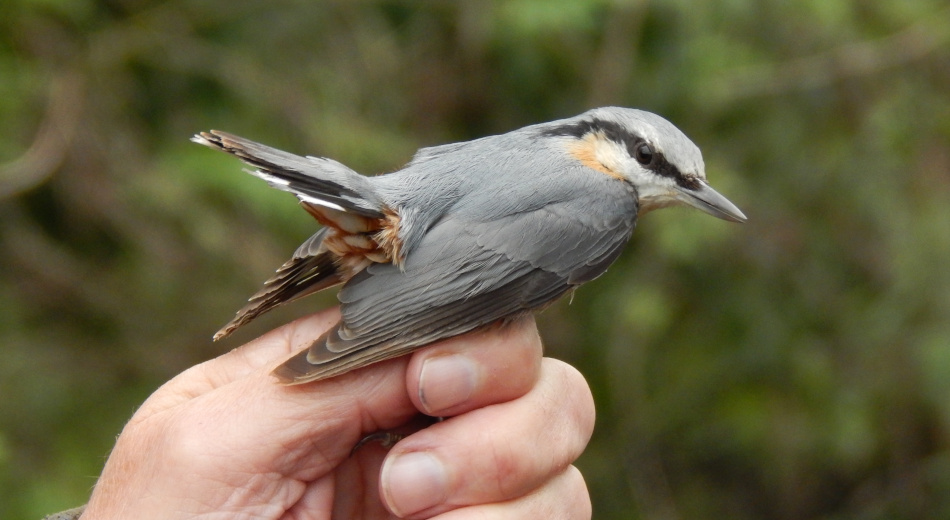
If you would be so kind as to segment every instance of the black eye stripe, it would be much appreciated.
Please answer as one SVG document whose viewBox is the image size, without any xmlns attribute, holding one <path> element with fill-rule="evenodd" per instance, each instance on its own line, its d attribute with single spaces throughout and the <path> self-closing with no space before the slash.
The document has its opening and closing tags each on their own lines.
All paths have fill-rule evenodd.
<svg viewBox="0 0 950 520">
<path fill-rule="evenodd" d="M 578 139 L 582 139 L 589 134 L 600 133 L 607 139 L 626 147 L 629 153 L 633 150 L 633 146 L 639 142 L 645 142 L 642 138 L 631 133 L 621 125 L 617 123 L 600 119 L 593 119 L 546 129 L 541 132 L 541 135 L 546 137 L 557 136 L 569 136 Z"/>
<path fill-rule="evenodd" d="M 698 189 L 699 183 L 691 176 L 686 176 L 667 160 L 664 155 L 645 139 L 628 131 L 624 126 L 614 122 L 596 118 L 549 128 L 542 130 L 539 135 L 546 137 L 564 136 L 582 139 L 586 136 L 593 133 L 602 133 L 605 138 L 625 147 L 629 156 L 637 160 L 637 148 L 642 144 L 648 145 L 652 151 L 652 160 L 645 164 L 641 162 L 643 166 L 659 175 L 673 179 L 677 185 L 689 189 Z"/>
</svg>

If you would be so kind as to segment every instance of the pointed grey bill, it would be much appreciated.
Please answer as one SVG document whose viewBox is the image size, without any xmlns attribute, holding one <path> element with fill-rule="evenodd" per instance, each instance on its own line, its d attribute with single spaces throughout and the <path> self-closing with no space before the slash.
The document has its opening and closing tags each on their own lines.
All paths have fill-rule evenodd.
<svg viewBox="0 0 950 520">
<path fill-rule="evenodd" d="M 742 211 L 721 194 L 716 191 L 704 181 L 699 181 L 699 187 L 695 189 L 690 189 L 676 186 L 680 200 L 696 208 L 713 216 L 727 221 L 741 223 L 748 221 Z"/>
</svg>

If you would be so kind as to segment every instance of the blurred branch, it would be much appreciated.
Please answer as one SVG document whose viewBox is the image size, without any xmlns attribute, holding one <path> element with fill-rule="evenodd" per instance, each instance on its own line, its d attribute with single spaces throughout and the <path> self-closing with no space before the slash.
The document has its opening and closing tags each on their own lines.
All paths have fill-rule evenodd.
<svg viewBox="0 0 950 520">
<path fill-rule="evenodd" d="M 76 69 L 62 70 L 54 75 L 49 84 L 49 98 L 44 118 L 30 147 L 19 157 L 0 166 L 0 200 L 15 196 L 45 182 L 62 162 L 78 126 L 84 99 L 84 77 Z"/>
<path fill-rule="evenodd" d="M 711 92 L 718 93 L 719 102 L 724 103 L 755 96 L 774 96 L 788 91 L 817 88 L 846 78 L 870 75 L 923 58 L 950 42 L 950 25 L 944 22 L 950 18 L 950 9 L 943 9 L 925 19 L 889 36 L 878 39 L 846 44 L 828 51 L 778 64 L 762 64 L 731 70 L 712 83 Z"/>
<path fill-rule="evenodd" d="M 97 72 L 124 74 L 129 63 L 143 62 L 174 75 L 188 74 L 215 79 L 246 100 L 259 100 L 272 111 L 283 115 L 288 124 L 298 121 L 313 110 L 301 108 L 312 97 L 302 89 L 299 81 L 284 77 L 281 81 L 275 81 L 271 63 L 255 59 L 255 54 L 242 47 L 217 44 L 197 34 L 201 23 L 177 2 L 168 2 L 145 10 L 127 19 L 120 20 L 90 35 L 89 40 L 90 63 Z M 251 4 L 242 5 L 246 10 L 229 10 L 225 13 L 214 12 L 216 23 L 226 23 L 233 17 L 254 12 Z M 211 20 L 205 19 L 203 24 L 211 24 Z"/>
<path fill-rule="evenodd" d="M 73 301 L 94 312 L 110 315 L 119 315 L 125 310 L 123 302 L 116 302 L 116 290 L 101 285 L 101 277 L 96 276 L 95 268 L 80 255 L 73 252 L 50 237 L 32 221 L 21 207 L 15 202 L 5 206 L 0 223 L 0 229 L 4 238 L 0 245 L 7 259 L 11 261 L 14 270 L 19 272 L 18 280 L 29 284 L 31 290 L 25 291 L 34 302 L 51 301 Z M 94 279 L 98 283 L 89 283 Z"/>
</svg>

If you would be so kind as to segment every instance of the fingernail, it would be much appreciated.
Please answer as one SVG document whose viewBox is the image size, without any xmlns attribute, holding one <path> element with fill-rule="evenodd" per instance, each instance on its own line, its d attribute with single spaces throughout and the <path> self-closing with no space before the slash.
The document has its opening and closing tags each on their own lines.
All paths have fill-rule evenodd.
<svg viewBox="0 0 950 520">
<path fill-rule="evenodd" d="M 419 391 L 419 399 L 426 412 L 430 414 L 446 410 L 463 403 L 470 398 L 475 390 L 477 379 L 477 370 L 472 360 L 464 355 L 447 355 L 428 359 L 424 363 L 420 374 Z"/>
<path fill-rule="evenodd" d="M 387 503 L 394 514 L 401 517 L 423 511 L 441 503 L 445 500 L 447 492 L 447 474 L 441 461 L 431 454 L 422 452 L 412 452 L 388 458 L 381 472 L 382 485 Z"/>
</svg>

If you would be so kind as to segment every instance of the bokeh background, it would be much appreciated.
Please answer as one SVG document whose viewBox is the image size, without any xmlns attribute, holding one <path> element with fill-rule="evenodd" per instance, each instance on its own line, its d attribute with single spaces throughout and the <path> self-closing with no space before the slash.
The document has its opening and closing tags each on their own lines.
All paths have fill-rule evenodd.
<svg viewBox="0 0 950 520">
<path fill-rule="evenodd" d="M 748 213 L 748 225 L 731 225 L 690 210 L 668 210 L 644 217 L 625 256 L 605 275 L 540 316 L 548 352 L 579 367 L 594 388 L 599 417 L 591 446 L 577 463 L 587 477 L 597 519 L 950 519 L 950 3 L 922 0 L 764 2 L 553 0 L 386 2 L 287 0 L 3 0 L 0 17 L 0 518 L 29 519 L 84 503 L 118 431 L 140 402 L 171 376 L 333 299 L 319 296 L 268 316 L 223 344 L 211 344 L 210 336 L 315 227 L 293 199 L 242 173 L 238 161 L 187 142 L 198 130 L 224 129 L 296 152 L 333 157 L 367 174 L 396 170 L 418 147 L 478 137 L 611 104 L 645 108 L 668 117 L 701 145 L 712 184 Z"/>
</svg>

